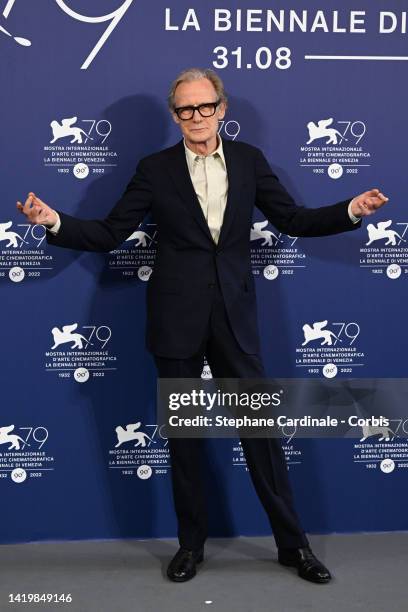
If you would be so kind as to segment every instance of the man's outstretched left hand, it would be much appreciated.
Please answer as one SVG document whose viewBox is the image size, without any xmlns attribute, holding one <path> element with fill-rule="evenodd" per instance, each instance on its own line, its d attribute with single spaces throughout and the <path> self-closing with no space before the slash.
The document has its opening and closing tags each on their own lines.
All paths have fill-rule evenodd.
<svg viewBox="0 0 408 612">
<path fill-rule="evenodd" d="M 377 189 L 372 189 L 357 196 L 351 201 L 350 206 L 351 211 L 354 216 L 359 218 L 373 214 L 390 199 Z"/>
</svg>

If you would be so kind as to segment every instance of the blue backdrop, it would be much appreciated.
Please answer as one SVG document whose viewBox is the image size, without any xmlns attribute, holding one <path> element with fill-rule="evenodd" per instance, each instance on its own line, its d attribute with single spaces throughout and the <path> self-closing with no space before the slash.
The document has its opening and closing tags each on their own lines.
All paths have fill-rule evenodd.
<svg viewBox="0 0 408 612">
<path fill-rule="evenodd" d="M 279 177 L 300 205 L 314 207 L 352 197 L 372 187 L 380 187 L 391 201 L 357 233 L 317 239 L 296 239 L 280 234 L 257 213 L 251 234 L 253 271 L 256 279 L 263 355 L 270 377 L 405 377 L 406 326 L 404 295 L 408 268 L 406 194 L 407 18 L 399 0 L 350 2 L 318 1 L 281 3 L 259 0 L 255 9 L 240 1 L 212 1 L 80 0 L 26 1 L 0 1 L 1 150 L 0 287 L 2 298 L 2 397 L 0 435 L 1 542 L 55 539 L 175 536 L 167 446 L 155 423 L 155 368 L 144 346 L 145 292 L 159 234 L 149 220 L 118 250 L 109 254 L 83 254 L 46 246 L 43 227 L 28 227 L 14 205 L 32 190 L 53 207 L 84 218 L 102 218 L 118 199 L 141 157 L 175 143 L 180 137 L 165 104 L 169 83 L 181 69 L 192 66 L 212 67 L 224 78 L 230 106 L 219 134 L 260 146 Z M 365 439 L 283 440 L 300 515 L 307 532 L 391 530 L 407 529 L 407 424 L 393 424 L 393 435 L 372 431 Z M 238 440 L 208 440 L 208 477 L 211 535 L 270 534 L 269 524 L 252 488 Z M 303 327 L 322 323 L 327 333 L 311 339 Z M 136 439 L 125 439 L 126 426 L 138 423 Z"/>
</svg>

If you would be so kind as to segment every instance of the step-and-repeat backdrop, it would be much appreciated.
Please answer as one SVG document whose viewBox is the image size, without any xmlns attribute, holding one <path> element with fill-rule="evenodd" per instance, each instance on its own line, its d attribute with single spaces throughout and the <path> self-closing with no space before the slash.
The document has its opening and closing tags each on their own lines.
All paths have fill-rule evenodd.
<svg viewBox="0 0 408 612">
<path fill-rule="evenodd" d="M 165 104 L 169 84 L 178 72 L 190 66 L 211 67 L 225 80 L 230 106 L 219 127 L 222 138 L 247 141 L 261 148 L 278 176 L 299 204 L 312 207 L 333 203 L 378 186 L 391 201 L 356 232 L 317 239 L 302 239 L 281 234 L 256 211 L 250 237 L 264 359 L 269 377 L 403 378 L 406 374 L 406 309 L 408 216 L 406 202 L 407 66 L 407 11 L 398 0 L 308 2 L 181 0 L 54 0 L 44 1 L 2 0 L 0 4 L 1 162 L 0 270 L 2 367 L 0 433 L 1 542 L 55 539 L 176 536 L 167 445 L 156 424 L 156 374 L 152 358 L 144 348 L 145 292 L 160 236 L 157 227 L 148 219 L 116 250 L 107 254 L 80 253 L 46 246 L 44 226 L 29 227 L 14 205 L 32 190 L 54 208 L 85 218 L 102 218 L 118 199 L 141 157 L 176 143 L 181 138 Z M 338 439 L 303 439 L 288 434 L 282 440 L 302 522 L 309 533 L 407 529 L 408 421 L 401 420 L 386 428 L 361 430 L 361 437 Z M 238 439 L 208 440 L 207 481 L 212 535 L 270 534 L 270 527 L 252 487 Z M 392 395 L 384 393 L 384 403 L 392 402 Z M 371 393 L 369 384 L 360 396 Z"/>
</svg>

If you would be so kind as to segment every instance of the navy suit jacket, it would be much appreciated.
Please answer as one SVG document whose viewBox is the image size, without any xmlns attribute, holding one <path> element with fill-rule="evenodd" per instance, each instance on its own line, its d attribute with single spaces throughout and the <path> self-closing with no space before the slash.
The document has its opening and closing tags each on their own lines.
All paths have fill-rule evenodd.
<svg viewBox="0 0 408 612">
<path fill-rule="evenodd" d="M 139 225 L 146 214 L 151 211 L 153 222 L 157 222 L 158 236 L 157 253 L 153 272 L 148 282 L 146 342 L 148 350 L 157 355 L 172 358 L 187 358 L 195 353 L 203 339 L 210 314 L 213 286 L 219 280 L 229 320 L 236 338 L 244 353 L 253 354 L 260 352 L 255 289 L 250 262 L 250 233 L 254 206 L 258 207 L 266 218 L 281 232 L 293 236 L 324 236 L 358 228 L 362 223 L 353 224 L 348 215 L 347 208 L 349 200 L 314 209 L 297 206 L 271 169 L 263 154 L 258 148 L 242 142 L 223 140 L 229 187 L 225 213 L 218 245 L 213 240 L 190 178 L 182 139 L 178 144 L 142 159 L 123 195 L 104 220 L 82 220 L 59 211 L 62 225 L 56 237 L 47 232 L 47 240 L 49 244 L 81 250 L 108 252 L 118 247 Z"/>
</svg>

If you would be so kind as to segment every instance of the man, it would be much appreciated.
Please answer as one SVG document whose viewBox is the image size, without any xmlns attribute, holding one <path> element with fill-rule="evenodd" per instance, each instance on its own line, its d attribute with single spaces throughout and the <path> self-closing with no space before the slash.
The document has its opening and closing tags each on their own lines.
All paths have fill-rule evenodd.
<svg viewBox="0 0 408 612">
<path fill-rule="evenodd" d="M 376 188 L 347 201 L 316 209 L 298 207 L 273 173 L 260 150 L 243 142 L 223 141 L 218 134 L 219 121 L 225 116 L 227 102 L 222 82 L 212 70 L 190 69 L 181 73 L 172 84 L 168 100 L 173 119 L 179 126 L 184 138 L 178 144 L 141 160 L 132 179 L 122 197 L 104 220 L 82 220 L 52 209 L 31 192 L 24 205 L 18 202 L 17 207 L 32 223 L 47 225 L 47 241 L 54 245 L 87 251 L 110 251 L 116 248 L 138 227 L 147 212 L 151 211 L 159 232 L 155 266 L 147 287 L 147 347 L 153 353 L 159 376 L 166 378 L 200 378 L 205 354 L 214 377 L 263 378 L 265 374 L 260 354 L 254 282 L 250 265 L 250 232 L 254 204 L 279 231 L 294 236 L 316 236 L 333 234 L 358 228 L 361 224 L 360 218 L 371 214 L 389 199 Z M 321 583 L 330 581 L 330 573 L 313 554 L 295 511 L 283 452 L 278 439 L 242 438 L 241 442 L 253 484 L 269 518 L 277 545 L 279 563 L 296 567 L 300 576 L 306 580 Z M 172 581 L 183 582 L 196 574 L 196 564 L 203 560 L 203 548 L 207 533 L 205 498 L 199 474 L 203 440 L 169 438 L 172 469 L 172 481 L 180 548 L 168 566 L 167 575 Z"/>
</svg>

